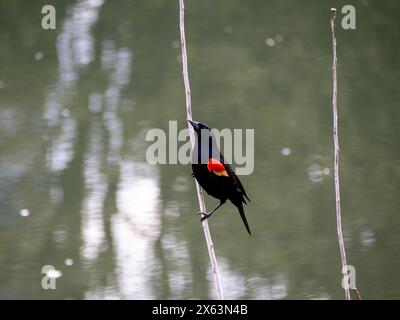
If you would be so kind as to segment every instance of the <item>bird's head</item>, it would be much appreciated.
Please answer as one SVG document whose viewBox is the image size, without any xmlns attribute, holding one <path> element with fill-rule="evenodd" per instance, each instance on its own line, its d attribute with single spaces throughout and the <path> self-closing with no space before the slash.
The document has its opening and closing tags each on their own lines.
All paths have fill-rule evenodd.
<svg viewBox="0 0 400 320">
<path fill-rule="evenodd" d="M 210 128 L 206 125 L 200 122 L 195 121 L 191 120 L 187 120 L 193 128 L 196 133 L 199 134 L 204 130 L 203 132 L 209 132 L 210 130 Z"/>
<path fill-rule="evenodd" d="M 197 146 L 194 151 L 194 159 L 200 162 L 196 162 L 198 163 L 208 163 L 208 159 L 211 157 L 218 159 L 220 158 L 220 153 L 216 139 L 214 135 L 212 130 L 206 125 L 200 122 L 195 121 L 191 120 L 187 120 L 193 128 L 196 134 L 196 141 L 195 143 Z M 200 161 L 200 155 L 201 157 L 201 162 Z"/>
</svg>

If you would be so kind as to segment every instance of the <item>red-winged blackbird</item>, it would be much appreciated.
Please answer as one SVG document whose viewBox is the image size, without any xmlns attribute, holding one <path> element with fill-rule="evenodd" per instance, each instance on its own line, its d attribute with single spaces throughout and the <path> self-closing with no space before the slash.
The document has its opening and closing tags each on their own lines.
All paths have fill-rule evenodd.
<svg viewBox="0 0 400 320">
<path fill-rule="evenodd" d="M 192 165 L 193 175 L 202 188 L 210 195 L 220 200 L 220 204 L 209 213 L 202 213 L 201 221 L 208 218 L 229 199 L 238 209 L 242 220 L 249 234 L 251 233 L 243 208 L 243 203 L 247 204 L 245 198 L 250 201 L 243 186 L 229 164 L 225 162 L 223 155 L 218 149 L 214 135 L 208 126 L 199 122 L 188 120 L 196 134 L 196 142 L 193 150 Z"/>
</svg>

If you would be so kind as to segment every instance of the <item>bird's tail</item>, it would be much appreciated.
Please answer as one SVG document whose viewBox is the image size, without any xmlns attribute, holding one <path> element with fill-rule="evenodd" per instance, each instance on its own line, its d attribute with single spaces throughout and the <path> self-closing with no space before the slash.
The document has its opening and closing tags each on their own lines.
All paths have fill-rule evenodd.
<svg viewBox="0 0 400 320">
<path fill-rule="evenodd" d="M 242 220 L 250 236 L 251 236 L 251 232 L 249 226 L 244 212 L 243 205 L 241 204 L 239 205 L 238 206 L 239 212 Z"/>
</svg>

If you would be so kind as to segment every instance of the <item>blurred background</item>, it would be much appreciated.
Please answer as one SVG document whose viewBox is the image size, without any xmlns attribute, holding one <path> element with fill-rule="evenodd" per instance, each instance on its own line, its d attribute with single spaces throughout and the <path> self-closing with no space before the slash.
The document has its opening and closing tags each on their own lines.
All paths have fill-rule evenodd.
<svg viewBox="0 0 400 320">
<path fill-rule="evenodd" d="M 178 130 L 187 127 L 180 56 L 177 0 L 111 0 L 53 1 L 56 11 L 56 30 L 43 30 L 41 9 L 48 1 L 0 0 L 0 299 L 208 299 L 216 297 L 210 273 L 208 254 L 198 215 L 198 204 L 190 165 L 149 165 L 145 159 L 147 130 L 154 128 L 168 129 L 168 120 L 178 120 Z M 353 1 L 356 11 L 356 30 L 342 30 L 340 8 L 349 1 L 292 1 L 186 0 L 186 31 L 194 118 L 216 128 L 255 128 L 255 169 L 252 175 L 240 177 L 252 201 L 246 210 L 253 237 L 248 236 L 234 207 L 230 204 L 224 206 L 209 221 L 219 262 L 226 299 L 342 299 L 339 250 L 337 244 L 332 163 L 331 56 L 330 7 L 338 7 L 338 99 L 341 154 L 341 186 L 343 223 L 348 260 L 356 269 L 357 286 L 365 299 L 400 298 L 400 202 L 399 69 L 400 3 L 396 1 Z M 43 265 L 55 266 L 56 290 L 42 290 Z M 206 196 L 207 208 L 215 207 L 216 200 Z"/>
</svg>

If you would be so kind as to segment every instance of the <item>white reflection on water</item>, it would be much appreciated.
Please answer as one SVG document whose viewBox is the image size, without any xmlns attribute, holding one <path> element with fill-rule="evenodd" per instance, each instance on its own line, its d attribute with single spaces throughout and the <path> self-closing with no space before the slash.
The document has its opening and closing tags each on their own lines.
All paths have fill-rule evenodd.
<svg viewBox="0 0 400 320">
<path fill-rule="evenodd" d="M 173 189 L 177 192 L 184 192 L 189 189 L 189 182 L 190 182 L 188 178 L 187 177 L 179 176 L 178 176 L 175 180 L 173 184 Z"/>
<path fill-rule="evenodd" d="M 9 136 L 13 136 L 16 132 L 18 127 L 17 122 L 17 115 L 16 110 L 11 107 L 7 107 L 3 105 L 2 104 L 0 111 L 0 133 L 3 138 L 0 142 L 0 147 L 3 141 L 4 142 L 5 138 Z M 0 80 L 0 84 L 1 86 L 1 82 Z"/>
<path fill-rule="evenodd" d="M 101 93 L 93 93 L 89 95 L 89 103 L 88 107 L 91 113 L 98 113 L 102 111 L 103 103 L 103 97 Z"/>
<path fill-rule="evenodd" d="M 39 60 L 43 59 L 44 54 L 41 52 L 36 52 L 34 56 L 35 60 Z"/>
<path fill-rule="evenodd" d="M 75 61 L 78 66 L 85 65 L 89 64 L 93 59 L 94 47 L 94 41 L 90 34 L 90 30 L 93 24 L 97 21 L 98 17 L 99 9 L 103 3 L 103 0 L 85 0 L 77 3 L 77 4 L 73 9 L 72 19 L 68 22 L 78 22 L 72 29 L 74 40 L 72 44 L 75 55 Z"/>
<path fill-rule="evenodd" d="M 59 65 L 59 76 L 53 88 L 49 93 L 45 106 L 44 116 L 47 120 L 50 127 L 59 124 L 61 112 L 64 101 L 70 93 L 71 88 L 78 79 L 79 71 L 88 65 L 94 59 L 94 41 L 90 32 L 92 27 L 98 19 L 98 15 L 100 8 L 104 0 L 85 0 L 78 3 L 69 10 L 68 16 L 64 23 L 62 30 L 57 40 L 57 53 Z"/>
<path fill-rule="evenodd" d="M 117 201 L 118 213 L 112 219 L 112 231 L 116 256 L 118 280 L 118 285 L 123 298 L 146 299 L 155 298 L 154 287 L 151 282 L 152 278 L 157 276 L 160 273 L 158 259 L 154 250 L 154 244 L 159 236 L 161 227 L 159 210 L 160 192 L 158 177 L 158 173 L 155 167 L 144 164 L 140 164 L 129 161 L 123 161 L 121 164 L 121 179 L 117 193 Z"/>
<path fill-rule="evenodd" d="M 47 165 L 50 171 L 56 173 L 65 170 L 69 163 L 73 157 L 73 142 L 75 138 L 76 134 L 76 121 L 71 118 L 67 118 L 62 120 L 60 131 L 59 135 L 54 138 L 50 143 L 47 155 Z"/>
<path fill-rule="evenodd" d="M 120 159 L 120 155 L 123 139 L 122 123 L 118 115 L 118 106 L 120 105 L 121 95 L 121 90 L 129 83 L 132 58 L 131 52 L 125 48 L 115 50 L 109 49 L 107 54 L 111 56 L 109 59 L 114 62 L 114 72 L 111 77 L 110 84 L 105 93 L 105 101 L 106 107 L 103 115 L 105 124 L 106 127 L 110 136 L 109 143 L 109 149 L 108 160 L 113 163 L 117 163 Z M 103 51 L 103 56 L 106 55 Z"/>
<path fill-rule="evenodd" d="M 30 215 L 30 211 L 27 209 L 24 209 L 20 210 L 20 216 L 24 217 L 28 217 Z"/>
<path fill-rule="evenodd" d="M 285 274 L 279 273 L 272 276 L 269 280 L 261 277 L 257 277 L 253 278 L 248 282 L 250 282 L 249 287 L 250 291 L 253 296 L 250 298 L 254 299 L 271 300 L 283 299 L 287 297 L 287 291 L 288 281 Z"/>
<path fill-rule="evenodd" d="M 102 69 L 107 70 L 112 68 L 115 64 L 115 52 L 116 50 L 114 42 L 111 40 L 106 40 L 102 42 L 102 46 L 101 63 Z"/>
<path fill-rule="evenodd" d="M 180 217 L 180 207 L 178 202 L 174 201 L 169 201 L 169 202 L 165 204 L 164 214 L 166 216 L 164 217 L 176 219 Z"/>
<path fill-rule="evenodd" d="M 313 155 L 312 154 L 308 160 L 307 159 L 308 164 L 307 173 L 308 173 L 308 177 L 311 182 L 318 183 L 324 180 L 329 177 L 330 173 L 330 170 L 326 165 L 331 162 L 331 158 L 329 157 L 324 157 L 320 155 L 316 154 Z"/>
<path fill-rule="evenodd" d="M 86 189 L 86 195 L 83 201 L 82 218 L 82 227 L 83 245 L 81 249 L 81 257 L 90 261 L 97 258 L 104 241 L 105 235 L 103 219 L 103 204 L 107 189 L 107 178 L 101 171 L 101 161 L 104 151 L 103 149 L 101 123 L 93 121 L 91 128 L 89 147 L 88 151 L 84 159 L 84 178 Z"/>
<path fill-rule="evenodd" d="M 59 184 L 53 184 L 55 185 L 51 185 L 49 190 L 50 200 L 51 202 L 56 204 L 61 202 L 62 201 L 64 196 L 64 192 L 62 188 Z"/>
<path fill-rule="evenodd" d="M 74 263 L 73 259 L 69 258 L 68 258 L 64 260 L 64 264 L 67 266 L 72 266 Z"/>
<path fill-rule="evenodd" d="M 246 278 L 240 273 L 235 271 L 230 267 L 229 262 L 225 259 L 218 258 L 218 262 L 221 279 L 221 283 L 224 293 L 225 299 L 241 299 L 246 293 Z M 213 299 L 218 299 L 218 296 L 216 294 L 215 286 L 213 281 L 211 268 L 209 266 L 207 274 L 209 281 L 209 296 Z"/>
<path fill-rule="evenodd" d="M 369 249 L 374 245 L 375 241 L 375 235 L 373 231 L 373 230 L 367 228 L 367 229 L 361 231 L 360 236 L 360 238 L 362 246 L 362 250 L 365 251 Z"/>
<path fill-rule="evenodd" d="M 186 292 L 187 288 L 192 288 L 192 275 L 187 244 L 184 240 L 178 240 L 173 234 L 167 234 L 163 236 L 161 243 L 163 251 L 169 270 L 168 275 L 168 279 L 170 291 L 170 299 L 181 299 L 186 296 L 192 296 Z"/>
<path fill-rule="evenodd" d="M 308 167 L 308 173 L 309 179 L 313 182 L 319 182 L 323 180 L 324 180 L 324 178 L 330 174 L 330 172 L 329 168 L 325 167 L 320 166 L 322 165 L 317 164 L 313 164 Z"/>
<path fill-rule="evenodd" d="M 93 60 L 94 54 L 94 40 L 90 34 L 91 28 L 97 21 L 100 8 L 103 3 L 103 0 L 83 0 L 75 5 L 69 10 L 68 17 L 65 21 L 63 28 L 63 31 L 58 38 L 57 47 L 58 58 L 59 62 L 60 73 L 59 83 L 67 86 L 77 79 L 79 69 L 87 65 Z"/>
<path fill-rule="evenodd" d="M 291 149 L 287 147 L 285 147 L 281 149 L 281 154 L 284 156 L 289 156 L 291 153 Z"/>
<path fill-rule="evenodd" d="M 248 276 L 232 269 L 227 260 L 219 259 L 219 264 L 222 286 L 224 290 L 225 299 L 232 299 L 234 300 L 247 298 L 254 299 L 270 300 L 275 299 L 283 299 L 287 297 L 287 291 L 288 281 L 286 275 L 282 273 L 278 273 L 269 278 L 263 278 L 257 275 Z M 214 284 L 211 275 L 211 270 L 209 270 L 209 279 L 210 283 L 209 287 L 210 291 L 210 295 L 213 299 L 217 299 Z"/>
<path fill-rule="evenodd" d="M 44 111 L 44 117 L 47 121 L 48 126 L 54 130 L 50 135 L 55 137 L 48 146 L 47 157 L 48 167 L 51 172 L 57 173 L 66 169 L 73 156 L 73 147 L 76 136 L 76 123 L 74 119 L 69 117 L 70 113 L 69 110 L 64 108 L 65 101 L 72 93 L 71 91 L 72 87 L 78 79 L 79 70 L 86 66 L 93 60 L 94 54 L 94 40 L 90 34 L 91 28 L 97 20 L 99 11 L 103 1 L 101 0 L 84 0 L 71 7 L 69 11 L 68 16 L 64 23 L 62 31 L 57 40 L 57 53 L 59 65 L 59 74 L 58 79 L 48 94 L 45 104 Z M 66 109 L 69 115 L 66 115 Z"/>
</svg>

